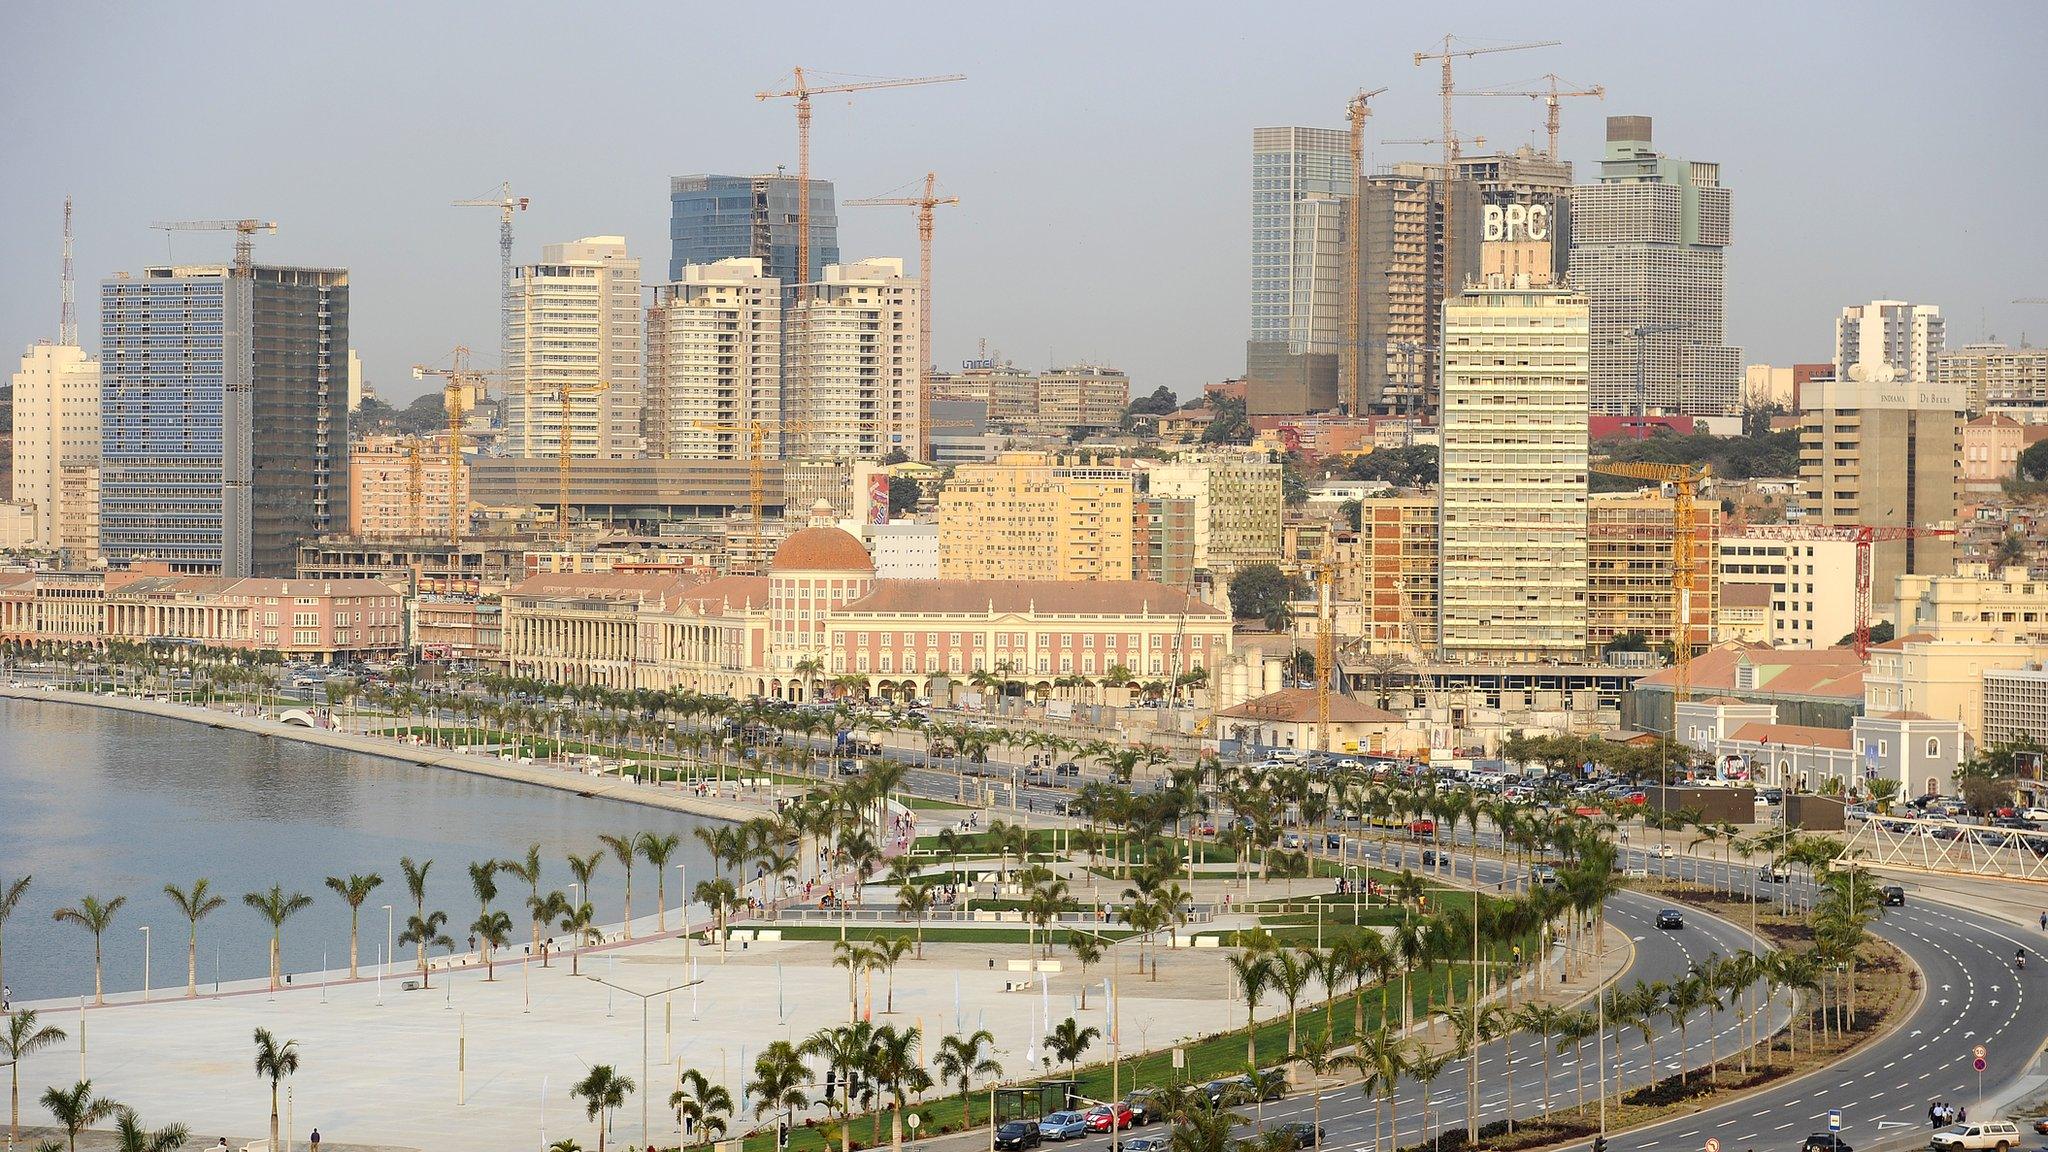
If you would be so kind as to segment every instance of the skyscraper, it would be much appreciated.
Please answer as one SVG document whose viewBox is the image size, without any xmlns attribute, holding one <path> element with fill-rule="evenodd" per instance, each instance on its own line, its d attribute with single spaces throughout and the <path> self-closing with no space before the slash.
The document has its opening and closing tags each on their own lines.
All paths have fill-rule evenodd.
<svg viewBox="0 0 2048 1152">
<path fill-rule="evenodd" d="M 1443 396 L 1441 416 L 1440 657 L 1458 663 L 1575 662 L 1584 658 L 1587 633 L 1588 302 L 1584 295 L 1560 289 L 1502 288 L 1469 288 L 1445 307 Z"/>
<path fill-rule="evenodd" d="M 1360 200 L 1362 251 L 1360 255 L 1360 410 L 1414 415 L 1435 409 L 1446 288 L 1452 298 L 1479 270 L 1482 243 L 1480 184 L 1461 178 L 1444 187 L 1441 165 L 1407 162 L 1367 178 Z"/>
<path fill-rule="evenodd" d="M 1857 366 L 1864 370 L 1863 379 L 1890 379 L 1906 381 L 1932 381 L 1935 361 L 1945 348 L 1945 326 L 1939 307 L 1892 300 L 1881 300 L 1843 308 L 1836 322 L 1834 366 L 1837 380 L 1851 379 Z M 1888 369 L 1888 376 L 1877 371 L 1879 364 Z"/>
<path fill-rule="evenodd" d="M 292 575 L 299 541 L 346 524 L 347 379 L 349 284 L 346 270 L 258 266 L 238 272 L 224 266 L 158 267 L 103 282 L 100 416 L 102 549 L 112 565 L 147 558 L 168 562 L 175 571 L 227 576 Z"/>
<path fill-rule="evenodd" d="M 541 262 L 514 268 L 505 380 L 507 449 L 513 456 L 557 456 L 562 424 L 561 387 L 569 387 L 568 411 L 572 457 L 626 459 L 641 453 L 640 418 L 643 343 L 639 260 L 628 254 L 624 236 L 599 236 L 543 247 Z"/>
<path fill-rule="evenodd" d="M 1251 333 L 1247 351 L 1248 407 L 1253 412 L 1299 412 L 1325 409 L 1336 405 L 1337 358 L 1344 332 L 1344 208 L 1351 191 L 1348 136 L 1344 131 L 1302 127 L 1265 127 L 1252 130 L 1252 185 Z"/>
<path fill-rule="evenodd" d="M 1962 384 L 1868 379 L 1860 368 L 1853 379 L 1815 380 L 1804 387 L 1800 417 L 1801 472 L 1807 521 L 1820 524 L 1926 528 L 1955 521 L 1958 511 L 1958 477 L 1967 394 Z M 1953 543 L 1945 537 L 1930 537 L 1874 544 L 1871 551 L 1873 593 L 1880 604 L 1889 598 L 1901 573 L 1948 575 L 1952 570 Z"/>
<path fill-rule="evenodd" d="M 880 258 L 827 266 L 806 300 L 787 309 L 783 358 L 785 368 L 784 417 L 790 424 L 784 452 L 794 459 L 878 459 L 896 448 L 924 460 L 920 387 L 919 280 L 905 274 L 901 258 Z"/>
<path fill-rule="evenodd" d="M 754 451 L 749 429 L 759 427 L 763 456 L 780 455 L 782 383 L 782 292 L 780 282 L 764 274 L 763 259 L 733 258 L 686 266 L 677 281 L 658 288 L 647 314 L 647 391 L 642 418 L 648 455 L 674 459 L 745 459 Z"/>
<path fill-rule="evenodd" d="M 681 280 L 685 266 L 733 258 L 762 259 L 766 275 L 788 286 L 821 280 L 825 266 L 840 263 L 834 192 L 831 182 L 813 178 L 810 182 L 810 270 L 800 277 L 797 268 L 799 199 L 797 177 L 776 174 L 755 176 L 701 175 L 671 177 L 671 256 L 667 279 Z"/>
<path fill-rule="evenodd" d="M 58 548 L 62 510 L 62 475 L 65 465 L 98 464 L 100 449 L 100 365 L 75 346 L 38 343 L 23 355 L 20 369 L 12 376 L 13 456 L 13 499 L 36 504 L 36 547 L 48 549 Z"/>
<path fill-rule="evenodd" d="M 1614 116 L 1607 119 L 1607 141 L 1598 183 L 1572 189 L 1569 283 L 1589 297 L 1592 311 L 1590 384 L 1592 411 L 1602 414 L 1628 414 L 1640 407 L 1649 414 L 1734 415 L 1742 406 L 1743 367 L 1740 349 L 1724 346 L 1724 250 L 1730 242 L 1731 192 L 1721 185 L 1718 164 L 1664 156 L 1651 148 L 1651 117 Z M 1643 372 L 1642 397 L 1637 396 L 1639 344 Z"/>
</svg>

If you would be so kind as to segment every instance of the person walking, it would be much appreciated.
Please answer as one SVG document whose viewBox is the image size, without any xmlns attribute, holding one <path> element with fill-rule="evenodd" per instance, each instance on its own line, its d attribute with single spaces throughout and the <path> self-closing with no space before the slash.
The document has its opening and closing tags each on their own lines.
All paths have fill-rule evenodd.
<svg viewBox="0 0 2048 1152">
<path fill-rule="evenodd" d="M 319 1131 L 316 1126 L 311 1132 L 309 1139 L 311 1152 L 319 1152 L 321 1137 Z"/>
</svg>

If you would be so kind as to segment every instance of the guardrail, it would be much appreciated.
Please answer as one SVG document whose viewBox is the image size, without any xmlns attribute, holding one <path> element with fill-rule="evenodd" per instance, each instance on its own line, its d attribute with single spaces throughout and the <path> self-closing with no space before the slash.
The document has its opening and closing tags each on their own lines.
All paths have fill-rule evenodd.
<svg viewBox="0 0 2048 1152">
<path fill-rule="evenodd" d="M 2048 831 L 1961 824 L 1952 821 L 1880 815 L 1867 820 L 1845 837 L 1845 856 L 1860 865 L 2048 884 Z"/>
</svg>

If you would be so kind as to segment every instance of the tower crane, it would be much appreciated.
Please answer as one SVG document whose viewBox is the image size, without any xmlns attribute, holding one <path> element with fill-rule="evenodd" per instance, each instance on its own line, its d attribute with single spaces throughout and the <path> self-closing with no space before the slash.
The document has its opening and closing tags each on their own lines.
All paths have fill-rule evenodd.
<svg viewBox="0 0 2048 1152">
<path fill-rule="evenodd" d="M 1943 527 L 1927 528 L 1904 526 L 1840 525 L 1803 525 L 1752 525 L 1746 531 L 1750 536 L 1782 540 L 1817 540 L 1850 541 L 1855 545 L 1856 590 L 1854 647 L 1859 659 L 1867 659 L 1869 647 L 1872 582 L 1872 549 L 1874 544 L 1908 540 L 1917 538 L 1955 536 L 1958 529 Z"/>
<path fill-rule="evenodd" d="M 454 200 L 452 206 L 484 207 L 498 210 L 500 217 L 499 243 L 501 291 L 500 312 L 500 360 L 502 365 L 509 346 L 513 220 L 514 213 L 528 208 L 530 198 L 511 194 L 509 182 L 502 182 L 497 197 L 482 197 Z"/>
<path fill-rule="evenodd" d="M 787 89 L 758 91 L 757 100 L 789 98 L 795 101 L 798 136 L 798 179 L 797 302 L 807 299 L 812 275 L 810 265 L 810 130 L 812 118 L 812 96 L 927 85 L 965 80 L 964 73 L 910 78 L 881 79 L 817 86 L 810 86 L 803 67 L 794 67 Z"/>
<path fill-rule="evenodd" d="M 928 172 L 925 177 L 923 194 L 918 197 L 874 197 L 847 201 L 848 206 L 908 206 L 916 209 L 920 248 L 919 267 L 920 292 L 919 329 L 920 338 L 919 393 L 920 424 L 920 453 L 929 460 L 931 453 L 931 404 L 930 389 L 932 286 L 932 261 L 935 206 L 959 204 L 958 197 L 935 195 L 936 173 Z"/>
<path fill-rule="evenodd" d="M 1560 134 L 1560 100 L 1564 98 L 1589 97 L 1604 100 L 1604 86 L 1598 84 L 1579 88 L 1553 73 L 1538 78 L 1548 82 L 1547 88 L 1540 90 L 1520 90 L 1503 87 L 1453 93 L 1460 96 L 1511 97 L 1529 98 L 1543 101 L 1546 107 L 1547 148 L 1546 157 L 1553 161 L 1557 160 Z"/>
<path fill-rule="evenodd" d="M 467 363 L 472 350 L 458 344 L 451 356 L 451 366 L 447 368 L 418 365 L 413 366 L 413 378 L 422 379 L 429 375 L 443 378 L 443 400 L 448 419 L 448 436 L 447 447 L 449 519 L 448 536 L 449 544 L 459 544 L 468 509 L 460 496 L 460 476 L 462 464 L 462 422 L 466 414 L 488 398 L 489 373 L 470 369 Z M 420 527 L 419 495 L 408 493 L 414 504 L 415 527 Z M 415 471 L 423 476 L 423 465 L 415 444 Z M 419 487 L 422 481 L 414 480 L 414 487 Z"/>
<path fill-rule="evenodd" d="M 233 267 L 237 276 L 248 277 L 253 270 L 253 236 L 257 231 L 275 235 L 278 228 L 277 223 L 252 219 L 233 220 L 205 220 L 158 222 L 151 224 L 152 229 L 167 231 L 231 231 L 236 233 Z"/>
<path fill-rule="evenodd" d="M 1389 90 L 1384 86 L 1370 91 L 1359 90 L 1347 103 L 1351 189 L 1348 206 L 1349 248 L 1348 288 L 1345 308 L 1346 338 L 1342 360 L 1344 378 L 1340 392 L 1348 402 L 1351 415 L 1360 415 L 1359 346 L 1362 228 L 1363 144 L 1366 123 L 1371 115 L 1370 99 Z"/>
<path fill-rule="evenodd" d="M 1334 587 L 1345 564 L 1337 558 L 1335 547 L 1335 528 L 1325 529 L 1321 550 L 1313 566 L 1318 615 L 1316 665 L 1317 742 L 1319 751 L 1330 752 L 1330 700 L 1333 679 L 1336 675 L 1337 646 L 1335 638 Z"/>
<path fill-rule="evenodd" d="M 572 404 L 578 397 L 595 397 L 611 388 L 610 381 L 602 380 L 577 382 L 560 380 L 553 383 L 539 384 L 528 382 L 521 392 L 528 402 L 527 422 L 530 427 L 532 418 L 531 405 L 538 400 L 551 400 L 557 404 L 559 417 L 558 436 L 558 482 L 557 531 L 559 539 L 566 543 L 569 538 L 569 501 L 573 468 L 573 450 Z"/>
<path fill-rule="evenodd" d="M 1711 467 L 1660 463 L 1594 460 L 1589 466 L 1591 472 L 1672 485 L 1674 520 L 1671 550 L 1674 616 L 1671 635 L 1673 664 L 1678 676 L 1675 699 L 1682 702 L 1689 699 L 1689 662 L 1693 654 L 1692 595 L 1695 589 L 1696 497 L 1699 487 L 1711 477 Z"/>
</svg>

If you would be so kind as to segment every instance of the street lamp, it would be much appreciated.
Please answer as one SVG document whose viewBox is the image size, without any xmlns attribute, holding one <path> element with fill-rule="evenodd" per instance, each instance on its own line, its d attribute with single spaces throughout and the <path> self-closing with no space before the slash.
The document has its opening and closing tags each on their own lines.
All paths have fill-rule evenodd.
<svg viewBox="0 0 2048 1152">
<path fill-rule="evenodd" d="M 143 935 L 145 951 L 144 978 L 143 998 L 146 1003 L 150 998 L 151 974 L 150 970 L 151 950 L 151 931 L 150 926 L 140 926 L 140 931 Z"/>
<path fill-rule="evenodd" d="M 385 952 L 383 966 L 383 974 L 389 975 L 389 968 L 395 949 L 395 919 L 392 905 L 388 904 L 382 906 L 382 910 L 387 911 L 387 946 Z"/>
<path fill-rule="evenodd" d="M 648 1075 L 649 1066 L 647 1053 L 649 1044 L 648 1002 L 653 998 L 696 986 L 702 980 L 690 980 L 678 985 L 647 993 L 638 992 L 593 975 L 593 980 L 609 988 L 642 999 L 642 1075 L 641 1079 L 642 1115 L 641 1139 L 652 1142 L 648 1118 L 647 1100 L 651 1090 Z"/>
</svg>

